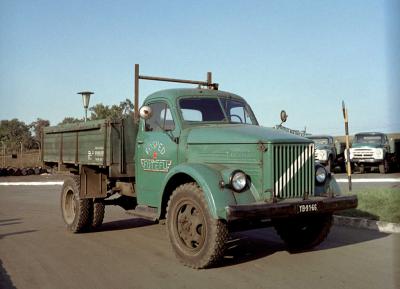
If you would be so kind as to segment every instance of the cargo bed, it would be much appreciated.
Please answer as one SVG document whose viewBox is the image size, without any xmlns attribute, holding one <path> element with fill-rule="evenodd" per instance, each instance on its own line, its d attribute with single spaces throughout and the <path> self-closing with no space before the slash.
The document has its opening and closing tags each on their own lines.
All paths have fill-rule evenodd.
<svg viewBox="0 0 400 289">
<path fill-rule="evenodd" d="M 45 164 L 51 167 L 64 165 L 80 167 L 78 165 L 93 166 L 109 169 L 109 177 L 133 177 L 135 173 L 134 159 L 135 155 L 135 147 L 137 128 L 131 115 L 124 118 L 116 120 L 98 120 L 50 127 L 44 128 L 43 141 L 42 158 Z"/>
</svg>

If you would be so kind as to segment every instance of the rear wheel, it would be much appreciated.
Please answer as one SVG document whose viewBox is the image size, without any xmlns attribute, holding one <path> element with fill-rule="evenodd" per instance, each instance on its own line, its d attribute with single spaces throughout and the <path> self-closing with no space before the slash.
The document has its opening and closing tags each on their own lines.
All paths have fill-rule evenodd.
<svg viewBox="0 0 400 289">
<path fill-rule="evenodd" d="M 67 229 L 75 233 L 86 231 L 88 228 L 89 230 L 92 220 L 92 208 L 93 204 L 91 199 L 80 199 L 79 195 L 80 189 L 80 181 L 79 176 L 74 176 L 65 180 L 62 188 L 61 195 L 61 207 L 62 215 L 63 219 L 67 226 Z"/>
<path fill-rule="evenodd" d="M 386 160 L 385 159 L 382 163 L 382 164 L 379 165 L 379 171 L 381 174 L 385 174 L 388 173 L 389 169 L 388 161 Z"/>
<path fill-rule="evenodd" d="M 332 214 L 322 214 L 324 215 L 305 216 L 301 217 L 280 219 L 274 220 L 274 226 L 277 232 L 290 249 L 288 250 L 297 251 L 310 249 L 320 244 L 327 236 L 332 225 Z"/>
<path fill-rule="evenodd" d="M 100 227 L 102 225 L 104 217 L 105 211 L 105 206 L 102 199 L 95 199 L 93 202 L 93 218 L 91 226 L 95 229 Z"/>
<path fill-rule="evenodd" d="M 228 236 L 228 232 L 226 224 L 222 221 L 213 218 L 210 213 L 202 189 L 195 183 L 188 183 L 178 187 L 173 193 L 168 203 L 166 221 L 169 239 L 173 249 L 178 259 L 185 265 L 190 267 L 199 269 L 211 266 L 221 259 L 224 253 L 225 243 Z"/>
</svg>

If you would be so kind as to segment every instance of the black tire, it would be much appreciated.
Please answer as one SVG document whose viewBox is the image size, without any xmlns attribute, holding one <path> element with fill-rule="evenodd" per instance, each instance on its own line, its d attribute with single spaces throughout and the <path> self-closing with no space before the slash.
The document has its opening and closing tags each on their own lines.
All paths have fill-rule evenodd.
<svg viewBox="0 0 400 289">
<path fill-rule="evenodd" d="M 226 224 L 222 220 L 214 219 L 211 215 L 202 189 L 195 183 L 188 183 L 180 186 L 173 192 L 168 203 L 166 219 L 166 226 L 170 242 L 177 257 L 184 265 L 198 269 L 209 267 L 216 264 L 223 256 L 225 248 L 225 243 L 228 237 L 228 230 Z"/>
<path fill-rule="evenodd" d="M 80 180 L 79 176 L 74 176 L 65 180 L 62 188 L 61 195 L 61 207 L 62 215 L 63 219 L 67 226 L 68 230 L 74 233 L 83 232 L 89 229 L 92 222 L 92 214 L 93 204 L 92 200 L 88 199 L 80 199 L 79 195 L 80 189 Z"/>
<path fill-rule="evenodd" d="M 274 220 L 274 226 L 277 232 L 288 247 L 290 251 L 300 251 L 310 249 L 320 244 L 327 236 L 331 228 L 333 219 L 332 214 L 324 214 L 322 215 L 318 215 L 298 217 Z"/>
<path fill-rule="evenodd" d="M 102 225 L 104 217 L 105 211 L 105 206 L 101 199 L 95 199 L 93 205 L 93 217 L 92 224 L 91 224 L 94 229 L 98 228 Z"/>
<path fill-rule="evenodd" d="M 379 165 L 379 171 L 381 174 L 385 174 L 389 172 L 389 168 L 388 161 L 386 160 L 384 160 L 382 164 Z"/>
</svg>

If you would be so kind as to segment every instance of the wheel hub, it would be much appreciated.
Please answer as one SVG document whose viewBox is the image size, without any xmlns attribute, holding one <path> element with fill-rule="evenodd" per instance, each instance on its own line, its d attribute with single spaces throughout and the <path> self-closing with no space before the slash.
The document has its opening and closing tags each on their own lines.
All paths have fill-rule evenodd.
<svg viewBox="0 0 400 289">
<path fill-rule="evenodd" d="M 182 205 L 178 211 L 177 216 L 177 230 L 179 238 L 184 245 L 190 249 L 194 249 L 199 248 L 203 245 L 204 241 L 204 236 L 203 227 L 204 219 L 201 214 L 199 208 L 195 205 L 191 203 L 187 202 Z"/>
<path fill-rule="evenodd" d="M 68 224 L 71 224 L 73 221 L 75 217 L 76 211 L 76 204 L 75 195 L 72 190 L 68 190 L 65 195 L 63 207 L 64 212 L 64 216 L 65 220 Z"/>
</svg>

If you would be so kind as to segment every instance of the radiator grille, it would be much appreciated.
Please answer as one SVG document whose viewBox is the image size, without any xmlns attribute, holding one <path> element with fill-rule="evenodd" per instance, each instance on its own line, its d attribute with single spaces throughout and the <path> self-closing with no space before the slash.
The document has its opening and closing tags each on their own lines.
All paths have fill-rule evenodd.
<svg viewBox="0 0 400 289">
<path fill-rule="evenodd" d="M 359 159 L 370 159 L 374 157 L 374 150 L 370 149 L 360 149 L 356 148 L 354 149 L 353 150 L 353 157 Z"/>
<path fill-rule="evenodd" d="M 305 193 L 312 196 L 314 193 L 314 144 L 279 144 L 273 146 L 273 162 L 274 166 L 273 171 L 273 176 L 275 196 L 279 198 L 290 198 L 303 197 Z"/>
</svg>

